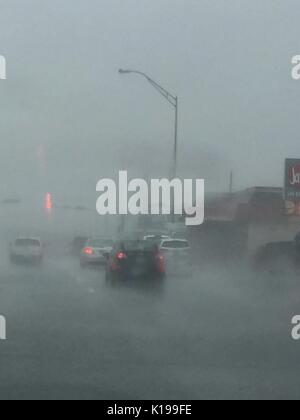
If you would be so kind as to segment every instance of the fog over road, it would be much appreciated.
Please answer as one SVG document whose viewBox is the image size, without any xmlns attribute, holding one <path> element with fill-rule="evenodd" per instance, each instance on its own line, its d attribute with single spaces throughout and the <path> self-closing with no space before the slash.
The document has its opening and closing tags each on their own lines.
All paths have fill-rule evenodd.
<svg viewBox="0 0 300 420">
<path fill-rule="evenodd" d="M 299 287 L 293 278 L 286 287 L 287 279 L 264 279 L 242 268 L 222 267 L 196 269 L 194 277 L 178 276 L 168 277 L 164 287 L 152 289 L 144 285 L 111 289 L 106 286 L 103 272 L 96 270 L 81 270 L 77 261 L 70 258 L 48 256 L 42 267 L 10 266 L 3 253 L 1 260 L 0 299 L 0 313 L 6 316 L 8 340 L 0 342 L 0 399 L 24 398 L 149 399 L 256 398 L 300 398 L 299 355 L 300 342 L 291 341 L 291 317 L 299 311 Z"/>
<path fill-rule="evenodd" d="M 37 399 L 161 400 L 236 399 L 300 399 L 300 342 L 292 339 L 292 319 L 300 313 L 300 187 L 299 124 L 300 94 L 299 0 L 52 0 L 0 1 L 0 189 L 0 322 L 6 319 L 8 340 L 0 340 L 0 400 Z M 129 272 L 164 277 L 165 264 L 182 268 L 184 273 L 168 274 L 161 285 L 135 281 L 116 288 L 106 283 L 104 269 L 84 269 L 79 266 L 108 258 L 111 282 Z M 174 175 L 185 184 L 184 191 L 170 192 L 170 207 L 158 189 L 142 194 L 156 179 L 172 181 Z M 151 249 L 144 244 L 119 244 L 123 237 L 134 239 L 148 238 Z M 195 204 L 200 226 L 187 226 L 194 216 L 184 220 Z M 127 181 L 144 180 L 133 188 L 118 178 L 127 171 Z M 294 273 L 262 273 L 257 270 L 283 268 Z M 34 260 L 38 266 L 10 263 L 21 258 Z M 111 215 L 98 205 L 107 195 Z M 186 187 L 192 180 L 202 186 L 191 192 Z M 107 240 L 116 241 L 110 256 L 106 248 Z M 172 240 L 164 246 L 161 240 L 167 235 Z M 133 202 L 144 211 L 132 211 Z M 182 196 L 190 205 L 180 205 Z M 201 226 L 204 200 L 205 220 Z M 107 183 L 112 188 L 98 188 Z"/>
</svg>

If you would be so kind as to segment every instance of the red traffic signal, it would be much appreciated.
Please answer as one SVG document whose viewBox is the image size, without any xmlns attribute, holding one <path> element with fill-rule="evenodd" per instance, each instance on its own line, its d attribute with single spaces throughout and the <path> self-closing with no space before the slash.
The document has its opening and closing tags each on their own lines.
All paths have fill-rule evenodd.
<svg viewBox="0 0 300 420">
<path fill-rule="evenodd" d="M 52 210 L 54 206 L 53 197 L 51 193 L 47 193 L 45 202 L 45 206 L 47 210 Z"/>
</svg>

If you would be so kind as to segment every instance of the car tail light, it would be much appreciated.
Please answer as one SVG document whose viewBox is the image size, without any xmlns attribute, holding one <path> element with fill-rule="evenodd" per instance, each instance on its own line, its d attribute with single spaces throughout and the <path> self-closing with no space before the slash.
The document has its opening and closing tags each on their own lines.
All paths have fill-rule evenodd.
<svg viewBox="0 0 300 420">
<path fill-rule="evenodd" d="M 117 255 L 117 259 L 120 260 L 126 260 L 127 258 L 127 257 L 126 253 L 123 252 L 119 252 Z"/>
<path fill-rule="evenodd" d="M 84 249 L 84 253 L 87 255 L 93 255 L 94 253 L 94 249 L 90 247 L 88 247 Z"/>
</svg>

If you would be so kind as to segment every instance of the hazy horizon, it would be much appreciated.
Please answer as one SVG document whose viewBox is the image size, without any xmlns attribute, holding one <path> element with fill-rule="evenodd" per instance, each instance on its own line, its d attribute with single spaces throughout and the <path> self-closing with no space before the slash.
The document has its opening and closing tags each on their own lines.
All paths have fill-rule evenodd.
<svg viewBox="0 0 300 420">
<path fill-rule="evenodd" d="M 0 194 L 33 194 L 50 190 L 63 197 L 69 194 L 74 200 L 94 196 L 96 183 L 100 178 L 115 175 L 118 170 L 126 169 L 134 176 L 168 175 L 172 160 L 174 121 L 173 110 L 144 79 L 133 75 L 119 76 L 119 67 L 137 69 L 145 72 L 179 97 L 179 174 L 206 179 L 206 189 L 213 191 L 228 190 L 230 170 L 234 171 L 234 189 L 238 190 L 256 185 L 283 186 L 284 158 L 298 156 L 298 110 L 300 106 L 300 84 L 291 79 L 291 57 L 299 52 L 297 18 L 300 6 L 298 1 L 267 1 L 159 0 L 91 0 L 88 4 L 82 0 L 64 1 L 12 0 L 8 3 L 1 1 L 0 31 L 0 53 L 6 57 L 8 79 L 0 82 L 0 174 L 3 181 Z"/>
</svg>

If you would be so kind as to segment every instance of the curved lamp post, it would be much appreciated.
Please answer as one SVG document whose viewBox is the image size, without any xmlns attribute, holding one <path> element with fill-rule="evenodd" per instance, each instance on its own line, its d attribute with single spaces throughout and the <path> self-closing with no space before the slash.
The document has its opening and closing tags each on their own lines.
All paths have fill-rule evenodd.
<svg viewBox="0 0 300 420">
<path fill-rule="evenodd" d="M 122 75 L 131 74 L 136 74 L 145 78 L 163 97 L 172 105 L 175 110 L 175 136 L 174 140 L 173 169 L 173 175 L 175 179 L 177 175 L 178 153 L 178 102 L 178 97 L 173 95 L 170 93 L 146 74 L 142 72 L 135 70 L 128 70 L 120 69 L 118 73 Z"/>
</svg>

